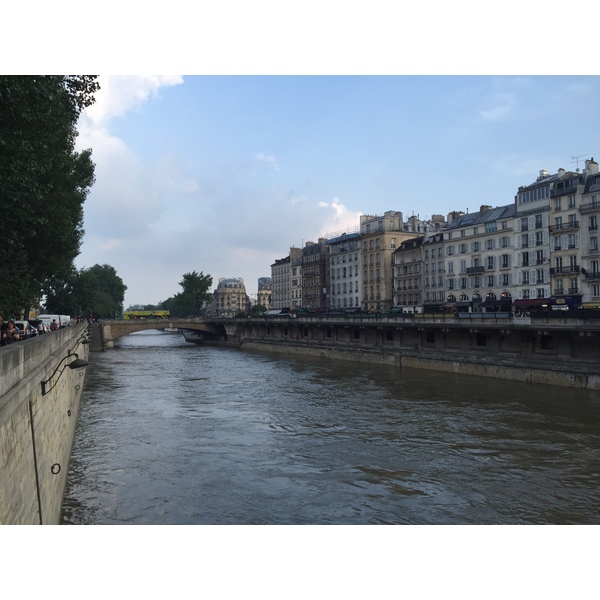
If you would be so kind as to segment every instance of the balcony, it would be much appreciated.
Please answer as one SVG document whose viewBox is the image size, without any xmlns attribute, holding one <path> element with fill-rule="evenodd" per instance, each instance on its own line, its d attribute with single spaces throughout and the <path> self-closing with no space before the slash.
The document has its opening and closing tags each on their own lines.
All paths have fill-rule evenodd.
<svg viewBox="0 0 600 600">
<path fill-rule="evenodd" d="M 476 266 L 474 267 L 470 267 L 466 268 L 466 274 L 471 274 L 482 273 L 486 270 L 484 266 Z"/>
<path fill-rule="evenodd" d="M 591 281 L 596 281 L 600 280 L 600 271 L 595 271 L 591 272 L 585 272 L 585 276 L 586 280 Z"/>
<path fill-rule="evenodd" d="M 550 191 L 550 197 L 553 198 L 562 196 L 570 194 L 575 194 L 577 191 L 577 186 L 569 185 L 571 186 L 567 186 L 556 188 Z"/>
<path fill-rule="evenodd" d="M 580 273 L 581 270 L 579 265 L 567 265 L 569 266 L 555 267 L 550 268 L 550 275 L 556 275 L 569 274 Z"/>
<path fill-rule="evenodd" d="M 563 223 L 552 225 L 549 228 L 549 232 L 552 233 L 562 232 L 566 231 L 579 229 L 579 221 L 568 221 Z"/>
<path fill-rule="evenodd" d="M 590 202 L 582 205 L 579 210 L 583 214 L 593 212 L 600 210 L 600 203 L 597 201 L 593 202 Z"/>
</svg>

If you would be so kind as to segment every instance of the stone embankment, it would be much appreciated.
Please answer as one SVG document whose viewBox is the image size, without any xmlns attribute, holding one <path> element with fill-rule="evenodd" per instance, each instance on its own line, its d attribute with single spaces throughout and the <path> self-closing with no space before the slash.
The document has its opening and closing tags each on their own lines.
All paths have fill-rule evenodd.
<svg viewBox="0 0 600 600">
<path fill-rule="evenodd" d="M 1 348 L 0 355 L 0 524 L 55 524 L 59 522 L 77 416 L 85 378 L 85 368 L 69 368 L 76 359 L 88 361 L 87 324 L 80 324 Z"/>
<path fill-rule="evenodd" d="M 294 354 L 329 359 L 353 361 L 364 363 L 385 364 L 390 366 L 432 370 L 474 376 L 507 379 L 523 382 L 537 383 L 594 390 L 600 390 L 600 367 L 597 363 L 585 362 L 552 364 L 548 359 L 519 359 L 512 357 L 482 356 L 474 354 L 451 352 L 439 352 L 424 350 L 410 350 L 362 348 L 356 346 L 348 347 L 298 341 L 274 341 L 245 339 L 240 343 L 228 343 L 232 345 L 238 345 L 244 349 L 277 353 Z"/>
</svg>

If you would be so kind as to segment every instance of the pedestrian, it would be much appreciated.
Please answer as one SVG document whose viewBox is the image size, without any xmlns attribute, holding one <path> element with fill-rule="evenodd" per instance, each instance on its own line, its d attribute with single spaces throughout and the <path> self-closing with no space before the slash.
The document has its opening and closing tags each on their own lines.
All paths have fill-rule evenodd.
<svg viewBox="0 0 600 600">
<path fill-rule="evenodd" d="M 21 340 L 20 331 L 16 328 L 14 320 L 11 319 L 7 322 L 6 327 L 2 334 L 2 340 L 9 344 Z"/>
<path fill-rule="evenodd" d="M 57 325 L 55 318 L 54 320 L 53 318 L 51 325 L 50 324 L 50 329 L 51 331 L 55 331 L 59 329 L 58 323 Z"/>
</svg>

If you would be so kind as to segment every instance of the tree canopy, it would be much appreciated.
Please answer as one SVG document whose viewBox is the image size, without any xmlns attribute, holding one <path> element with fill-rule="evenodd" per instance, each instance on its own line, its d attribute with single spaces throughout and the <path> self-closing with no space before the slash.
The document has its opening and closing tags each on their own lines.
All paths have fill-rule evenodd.
<svg viewBox="0 0 600 600">
<path fill-rule="evenodd" d="M 82 110 L 94 103 L 94 95 L 99 89 L 96 76 L 0 76 L 0 197 L 1 225 L 0 262 L 2 269 L 0 280 L 0 309 L 9 313 L 17 313 L 39 299 L 44 281 L 55 281 L 72 274 L 74 258 L 78 255 L 83 235 L 83 204 L 94 181 L 94 165 L 91 159 L 91 149 L 75 152 L 76 124 Z"/>
<path fill-rule="evenodd" d="M 160 307 L 164 309 L 169 310 L 172 316 L 179 317 L 200 316 L 204 313 L 206 305 L 212 300 L 212 295 L 209 290 L 213 281 L 212 276 L 203 274 L 203 272 L 198 273 L 194 270 L 193 272 L 184 274 L 182 281 L 178 284 L 184 289 L 180 293 L 160 303 Z"/>
<path fill-rule="evenodd" d="M 127 288 L 112 266 L 97 264 L 90 268 L 77 271 L 73 268 L 68 275 L 47 281 L 43 290 L 46 296 L 45 308 L 47 312 L 80 316 L 91 316 L 103 318 L 117 318 L 121 316 L 123 308 L 124 295 Z"/>
</svg>

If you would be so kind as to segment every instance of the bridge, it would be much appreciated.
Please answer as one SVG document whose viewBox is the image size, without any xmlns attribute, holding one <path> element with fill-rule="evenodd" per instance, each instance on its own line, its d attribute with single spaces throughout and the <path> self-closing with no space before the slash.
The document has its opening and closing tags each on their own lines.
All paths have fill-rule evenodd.
<svg viewBox="0 0 600 600">
<path fill-rule="evenodd" d="M 211 340 L 225 340 L 227 333 L 223 324 L 215 322 L 203 321 L 196 319 L 170 319 L 158 318 L 156 319 L 114 320 L 102 322 L 102 335 L 103 343 L 105 348 L 113 348 L 116 340 L 124 336 L 135 332 L 154 329 L 178 329 L 194 331 L 202 333 L 204 339 Z"/>
</svg>

